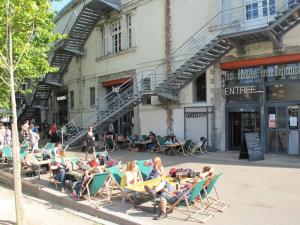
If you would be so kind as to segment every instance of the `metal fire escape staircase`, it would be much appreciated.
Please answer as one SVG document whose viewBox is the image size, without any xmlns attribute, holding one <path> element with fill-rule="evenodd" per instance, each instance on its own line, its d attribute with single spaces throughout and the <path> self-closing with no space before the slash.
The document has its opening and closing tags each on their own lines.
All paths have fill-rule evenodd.
<svg viewBox="0 0 300 225">
<path fill-rule="evenodd" d="M 300 5 L 298 1 L 292 6 L 286 6 L 285 4 L 276 8 L 276 15 L 267 19 L 263 18 L 255 24 L 249 24 L 245 19 L 244 10 L 244 6 L 222 11 L 213 18 L 196 32 L 172 54 L 172 73 L 166 74 L 166 70 L 165 65 L 160 65 L 156 68 L 150 71 L 144 71 L 122 85 L 116 90 L 101 98 L 97 104 L 76 117 L 64 127 L 64 144 L 66 147 L 78 140 L 85 134 L 88 126 L 103 128 L 116 119 L 132 109 L 142 101 L 143 97 L 151 95 L 156 95 L 177 101 L 179 92 L 184 86 L 203 73 L 213 64 L 235 47 L 238 48 L 244 43 L 252 41 L 269 40 L 273 41 L 275 47 L 279 44 L 281 36 L 298 24 L 300 20 Z"/>
<path fill-rule="evenodd" d="M 40 109 L 47 107 L 48 100 L 53 89 L 63 85 L 63 76 L 66 72 L 71 61 L 74 56 L 81 56 L 85 54 L 83 48 L 84 45 L 99 19 L 103 15 L 113 10 L 121 11 L 121 0 L 86 0 L 80 2 L 79 9 L 81 6 L 81 10 L 79 14 L 74 10 L 67 23 L 65 28 L 62 33 L 67 35 L 66 39 L 62 40 L 55 44 L 55 48 L 49 56 L 49 61 L 51 66 L 59 68 L 57 72 L 53 72 L 46 74 L 44 78 L 38 82 L 30 102 L 25 108 L 21 114 L 20 112 L 19 120 L 31 119 Z"/>
</svg>

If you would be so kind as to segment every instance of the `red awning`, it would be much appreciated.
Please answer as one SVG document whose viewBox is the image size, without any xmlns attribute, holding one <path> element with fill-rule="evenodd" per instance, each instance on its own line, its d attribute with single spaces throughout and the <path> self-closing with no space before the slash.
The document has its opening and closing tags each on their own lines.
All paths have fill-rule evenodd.
<svg viewBox="0 0 300 225">
<path fill-rule="evenodd" d="M 127 78 L 122 78 L 108 81 L 102 82 L 102 86 L 105 87 L 110 87 L 116 85 L 120 85 L 124 83 L 130 79 L 132 78 L 130 77 L 125 77 Z"/>
<path fill-rule="evenodd" d="M 300 53 L 295 54 L 283 55 L 267 57 L 251 59 L 234 61 L 221 63 L 220 66 L 222 70 L 228 70 L 239 69 L 243 68 L 256 67 L 261 65 L 265 65 L 284 64 L 298 62 L 300 62 Z"/>
</svg>

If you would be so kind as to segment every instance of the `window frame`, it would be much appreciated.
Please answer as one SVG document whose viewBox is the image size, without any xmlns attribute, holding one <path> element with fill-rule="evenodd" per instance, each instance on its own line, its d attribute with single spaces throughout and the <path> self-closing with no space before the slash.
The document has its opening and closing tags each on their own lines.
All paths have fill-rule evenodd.
<svg viewBox="0 0 300 225">
<path fill-rule="evenodd" d="M 194 85 L 194 102 L 207 102 L 207 80 L 206 73 L 202 73 L 202 74 L 198 76 L 195 80 Z M 199 82 L 200 79 L 203 79 L 201 85 Z M 204 91 L 204 93 L 200 94 L 201 91 Z"/>
<path fill-rule="evenodd" d="M 119 19 L 114 21 L 110 23 L 111 37 L 111 42 L 112 52 L 113 54 L 122 51 L 122 32 L 121 19 Z"/>
<path fill-rule="evenodd" d="M 132 48 L 133 46 L 133 31 L 132 18 L 132 14 L 130 13 L 126 15 L 126 25 L 127 31 L 126 29 L 127 41 L 127 46 L 128 48 Z"/>
<path fill-rule="evenodd" d="M 252 2 L 245 5 L 245 13 L 246 19 L 247 21 L 259 18 L 259 3 L 257 0 L 256 2 Z"/>
<path fill-rule="evenodd" d="M 90 90 L 89 95 L 90 93 L 90 106 L 91 106 L 95 105 L 96 101 L 96 91 L 95 87 L 90 87 L 89 90 Z M 93 93 L 93 97 L 92 95 Z"/>
<path fill-rule="evenodd" d="M 70 108 L 73 109 L 74 109 L 75 104 L 73 103 L 75 103 L 74 98 L 74 91 L 70 91 Z"/>
</svg>

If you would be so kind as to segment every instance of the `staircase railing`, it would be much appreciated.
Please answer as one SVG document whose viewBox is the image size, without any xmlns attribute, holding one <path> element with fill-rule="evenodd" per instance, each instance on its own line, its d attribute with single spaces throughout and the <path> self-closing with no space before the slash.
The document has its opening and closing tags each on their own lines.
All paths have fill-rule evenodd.
<svg viewBox="0 0 300 225">
<path fill-rule="evenodd" d="M 218 13 L 199 29 L 189 38 L 172 53 L 172 70 L 175 71 L 179 67 L 187 60 L 189 59 L 202 49 L 209 43 L 213 40 L 224 35 L 253 30 L 261 28 L 266 27 L 272 22 L 274 21 L 277 16 L 279 16 L 286 11 L 299 4 L 300 0 L 296 0 L 293 4 L 288 5 L 286 1 L 275 2 L 277 3 L 274 7 L 269 5 L 268 1 L 254 1 L 250 3 L 258 3 L 258 18 L 252 19 L 247 19 L 246 10 L 246 5 L 241 5 L 236 7 L 223 10 Z M 267 2 L 265 9 L 261 6 Z M 266 16 L 261 16 L 264 11 Z M 253 16 L 253 14 L 248 14 L 248 17 Z M 272 12 L 272 15 L 269 14 Z"/>
<path fill-rule="evenodd" d="M 166 72 L 166 68 L 164 64 L 162 64 L 151 70 L 147 70 L 137 74 L 136 77 L 130 79 L 115 90 L 103 97 L 99 99 L 98 103 L 74 118 L 69 123 L 65 125 L 67 146 L 84 134 L 87 127 L 91 125 L 96 126 L 102 123 L 128 107 L 133 103 L 136 102 L 145 95 L 149 95 L 154 94 L 161 83 L 166 81 L 169 77 Z M 270 23 L 274 21 L 275 17 L 294 6 L 289 6 L 285 3 L 281 2 L 280 4 L 275 6 L 275 12 L 272 16 L 260 17 L 252 24 L 247 20 L 245 12 L 245 5 L 221 11 L 198 30 L 186 41 L 175 50 L 172 54 L 171 60 L 173 73 L 182 65 L 193 56 L 198 53 L 214 41 L 221 40 L 224 35 L 267 27 Z M 271 7 L 267 7 L 268 14 L 270 13 Z M 262 4 L 266 1 L 261 1 L 256 4 Z M 299 4 L 297 0 L 297 5 Z"/>
</svg>

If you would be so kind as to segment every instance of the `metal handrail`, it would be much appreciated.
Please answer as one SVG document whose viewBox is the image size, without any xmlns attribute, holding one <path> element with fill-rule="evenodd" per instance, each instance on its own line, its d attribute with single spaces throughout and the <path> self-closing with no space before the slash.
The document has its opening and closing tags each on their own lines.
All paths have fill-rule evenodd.
<svg viewBox="0 0 300 225">
<path fill-rule="evenodd" d="M 72 121 L 65 125 L 72 128 L 71 139 L 67 141 L 67 145 L 84 133 L 83 129 L 85 124 L 86 125 L 94 124 L 96 126 L 106 121 L 113 116 L 146 94 L 152 94 L 156 93 L 156 89 L 170 78 L 167 74 L 165 64 L 162 64 L 153 69 L 142 71 L 118 87 L 118 91 L 113 91 L 98 100 L 96 104 L 92 106 L 79 115 L 72 119 Z M 172 74 L 176 74 L 177 69 L 197 53 L 206 47 L 210 42 L 222 39 L 222 36 L 227 34 L 260 28 L 264 28 L 274 21 L 275 16 L 288 9 L 287 4 L 280 2 L 282 3 L 276 6 L 276 14 L 266 18 L 258 18 L 253 26 L 248 24 L 244 17 L 245 16 L 244 5 L 221 11 L 199 29 L 173 52 L 171 58 Z M 226 21 L 222 20 L 224 18 L 229 15 Z M 299 5 L 298 0 L 296 5 Z M 268 12 L 269 15 L 269 8 L 267 8 Z M 258 3 L 261 4 L 262 0 Z"/>
</svg>

